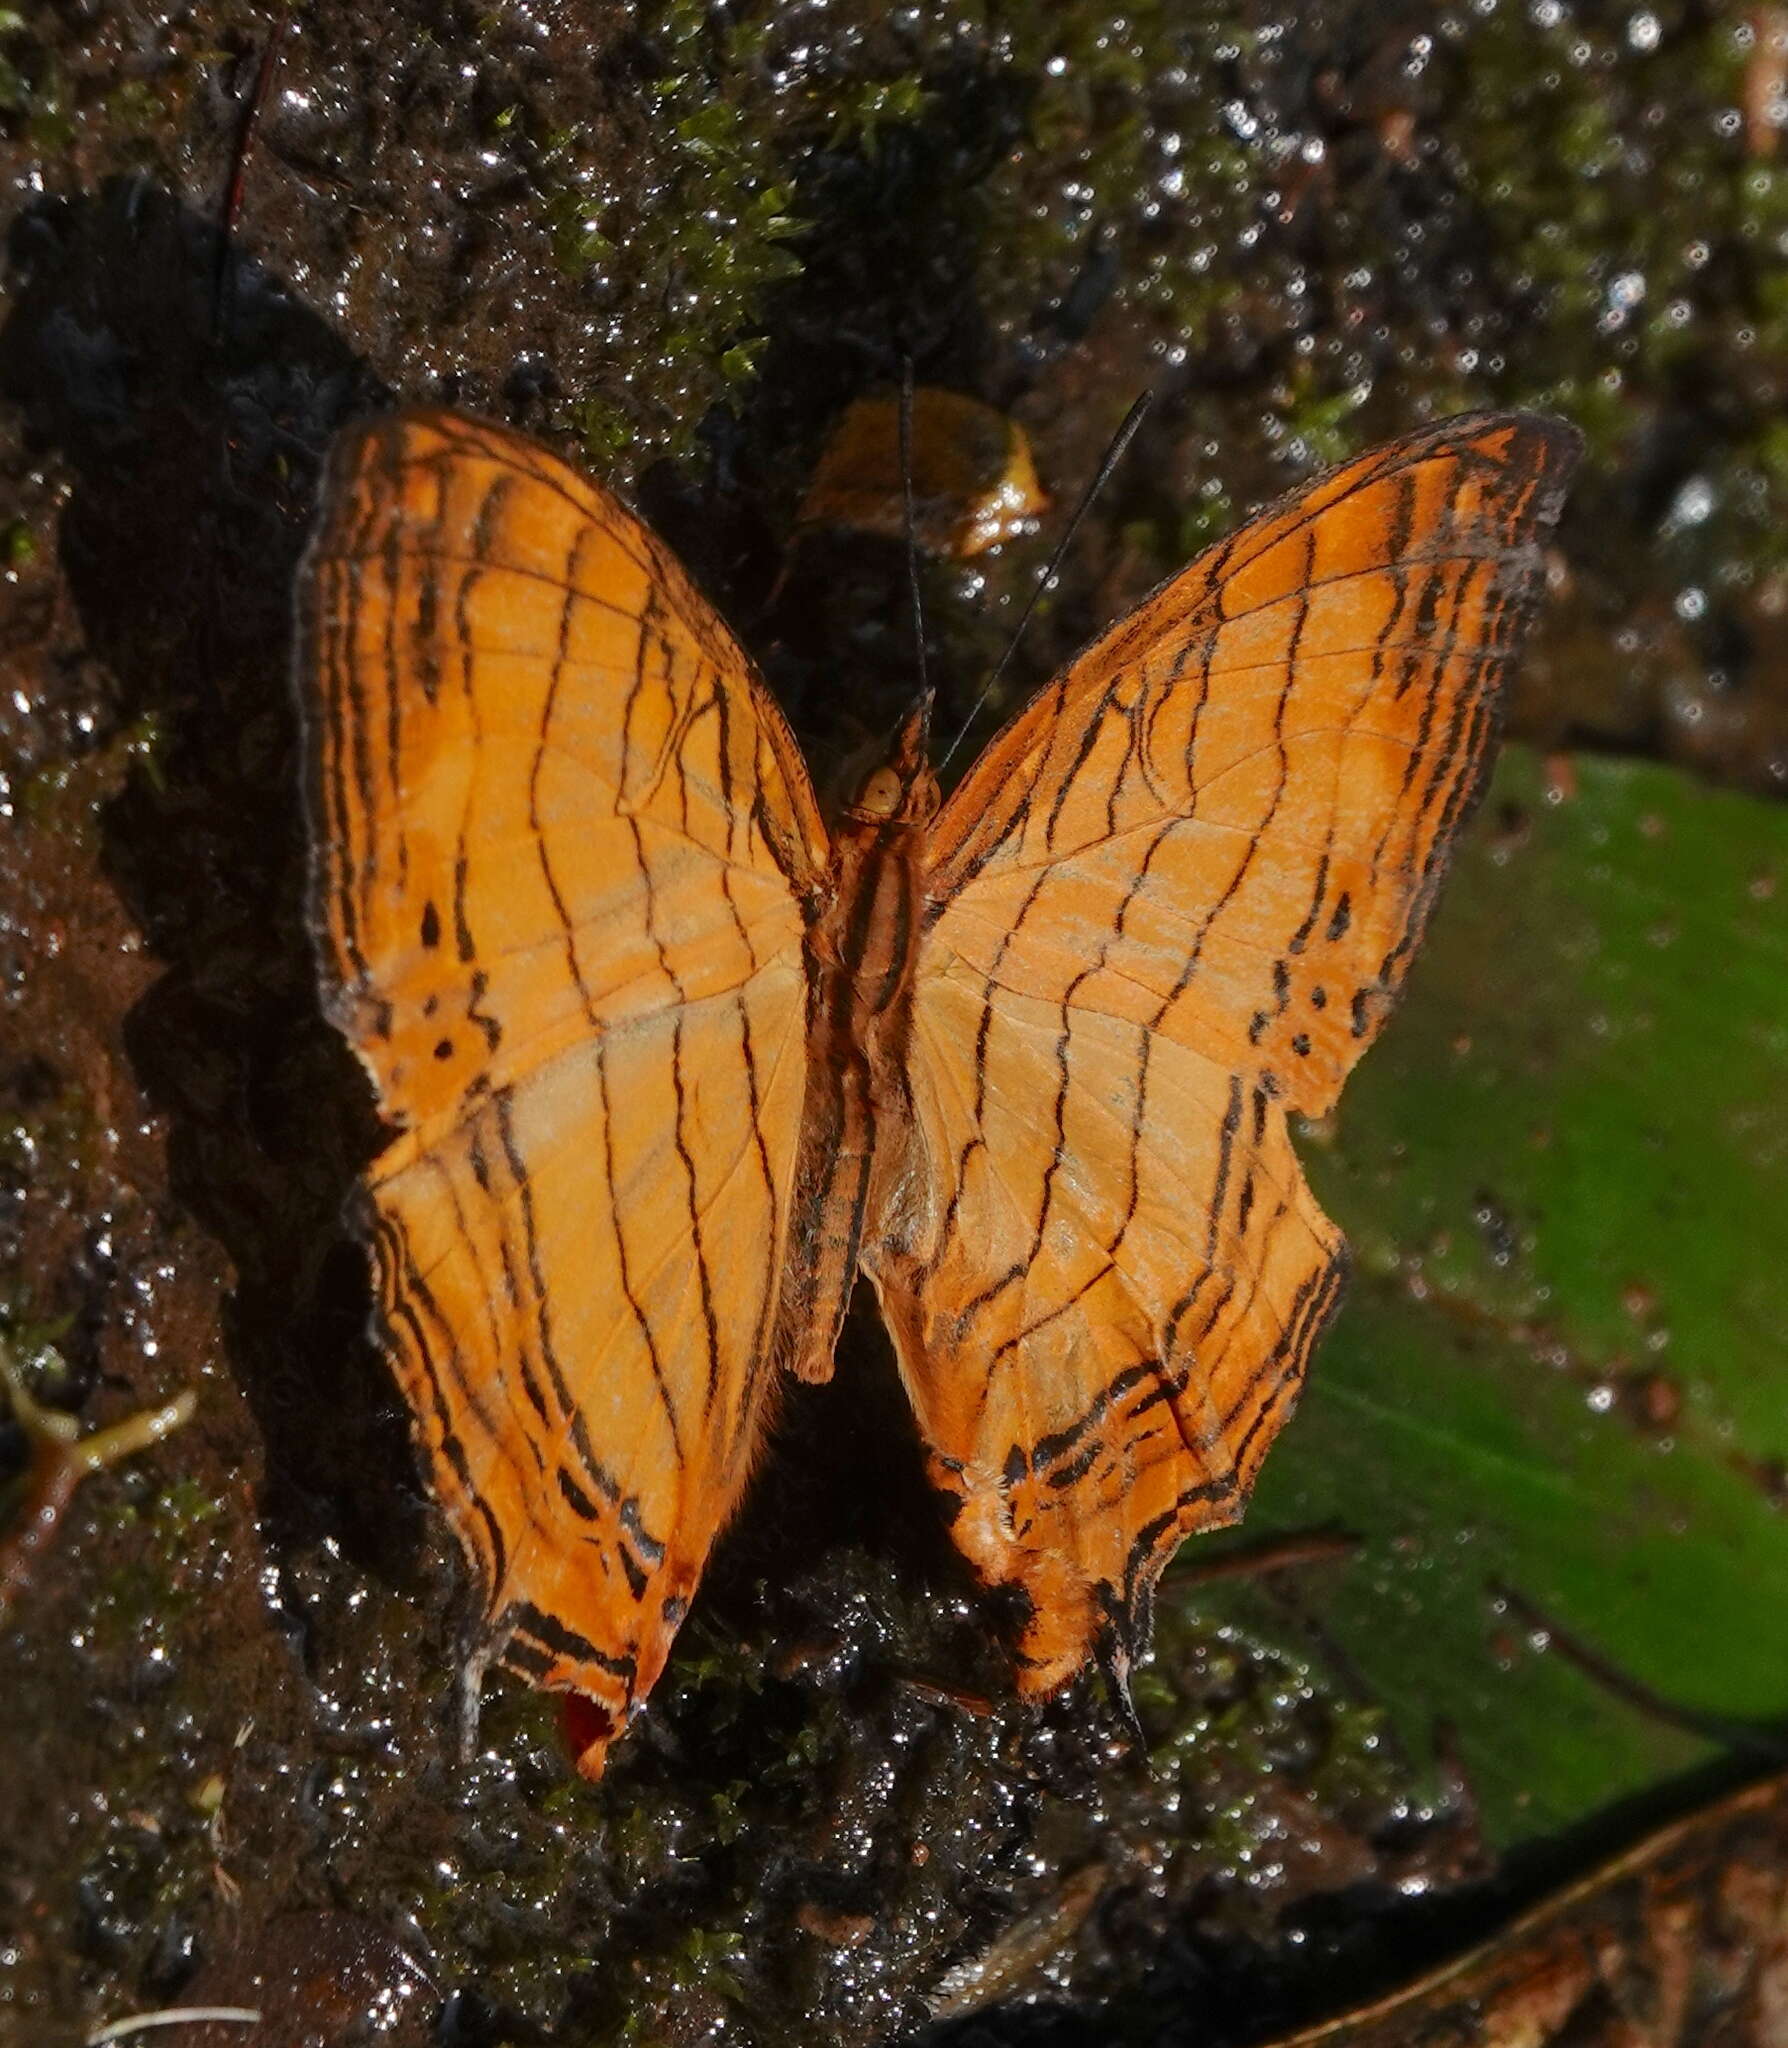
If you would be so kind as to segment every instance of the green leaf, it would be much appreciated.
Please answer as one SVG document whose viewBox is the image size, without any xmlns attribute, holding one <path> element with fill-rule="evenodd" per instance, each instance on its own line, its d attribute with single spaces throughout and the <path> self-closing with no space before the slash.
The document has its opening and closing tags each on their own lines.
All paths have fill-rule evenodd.
<svg viewBox="0 0 1788 2048">
<path fill-rule="evenodd" d="M 1788 810 L 1703 788 L 1663 768 L 1582 760 L 1577 794 L 1552 792 L 1533 757 L 1511 752 L 1450 882 L 1406 1006 L 1348 1086 L 1331 1145 L 1304 1145 L 1313 1183 L 1354 1244 L 1359 1267 L 1348 1306 L 1318 1358 L 1300 1411 L 1267 1461 L 1241 1543 L 1313 1525 L 1343 1526 L 1363 1539 L 1353 1562 L 1282 1581 L 1188 1595 L 1258 1632 L 1328 1645 L 1383 1701 L 1404 1744 L 1424 1754 L 1437 1721 L 1452 1723 L 1496 1842 L 1553 1830 L 1708 1757 L 1708 1744 L 1586 1674 L 1493 1589 L 1507 1586 L 1639 1686 L 1706 1717 L 1757 1724 L 1788 1717 L 1788 1487 Z"/>
</svg>

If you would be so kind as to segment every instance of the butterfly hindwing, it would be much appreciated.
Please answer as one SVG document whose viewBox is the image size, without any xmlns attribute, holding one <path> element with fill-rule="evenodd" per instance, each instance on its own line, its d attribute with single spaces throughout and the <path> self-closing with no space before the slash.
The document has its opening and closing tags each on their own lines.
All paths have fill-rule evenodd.
<svg viewBox="0 0 1788 2048">
<path fill-rule="evenodd" d="M 1286 1113 L 1326 1111 L 1400 986 L 1454 838 L 1482 780 L 1503 682 L 1541 576 L 1541 548 L 1576 450 L 1571 430 L 1518 415 L 1453 420 L 1348 464 L 1255 519 L 1162 588 L 1072 665 L 995 739 L 935 821 L 926 884 L 929 925 L 917 962 L 910 1069 L 915 1135 L 887 1232 L 867 1254 L 958 1543 L 984 1580 L 1018 1587 L 1029 1606 L 1019 1651 L 1026 1690 L 1052 1690 L 1097 1646 L 1120 1663 L 1143 1635 L 1154 1578 L 1186 1533 L 1235 1518 L 1340 1291 L 1343 1246 L 1309 1193 L 1290 1143 Z"/>
<path fill-rule="evenodd" d="M 338 445 L 301 591 L 315 865 L 312 901 L 330 1013 L 366 1066 L 395 1139 L 367 1173 L 363 1222 L 375 1258 L 380 1338 L 409 1401 L 429 1482 L 476 1571 L 491 1652 L 533 1681 L 585 1693 L 600 1710 L 589 1770 L 657 1675 L 713 1538 L 741 1490 L 759 1430 L 805 1084 L 804 898 L 821 885 L 829 853 L 809 783 L 786 726 L 731 637 L 657 540 L 621 505 L 518 435 L 445 414 L 413 411 L 354 429 Z"/>
</svg>

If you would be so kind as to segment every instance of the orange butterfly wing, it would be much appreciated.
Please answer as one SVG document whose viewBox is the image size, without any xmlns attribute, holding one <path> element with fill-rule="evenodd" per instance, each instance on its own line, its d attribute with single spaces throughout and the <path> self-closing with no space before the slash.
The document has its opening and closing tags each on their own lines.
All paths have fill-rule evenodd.
<svg viewBox="0 0 1788 2048">
<path fill-rule="evenodd" d="M 995 739 L 934 824 L 909 1070 L 916 1130 L 889 1230 L 867 1255 L 958 1543 L 984 1580 L 1022 1589 L 1021 1684 L 1038 1694 L 1064 1683 L 1095 1646 L 1120 1673 L 1146 1634 L 1153 1583 L 1185 1534 L 1235 1519 L 1341 1291 L 1345 1247 L 1310 1195 L 1291 1145 L 1286 1112 L 1324 1112 L 1394 998 L 1486 763 L 1501 687 L 1541 574 L 1540 536 L 1555 516 L 1576 445 L 1569 429 L 1516 415 L 1453 420 L 1350 463 L 1263 514 L 1163 587 L 1067 670 Z"/>
<path fill-rule="evenodd" d="M 603 1730 L 583 1761 L 589 1771 L 657 1676 L 713 1538 L 740 1493 L 761 1421 L 805 1081 L 804 899 L 822 883 L 829 852 L 807 777 L 786 726 L 743 654 L 661 545 L 616 501 L 516 435 L 445 414 L 414 411 L 349 432 L 337 448 L 302 589 L 315 856 L 313 904 L 332 1017 L 366 1065 L 396 1137 L 365 1183 L 381 1338 L 409 1402 L 429 1482 L 478 1575 L 490 1654 L 534 1682 L 587 1694 Z"/>
</svg>

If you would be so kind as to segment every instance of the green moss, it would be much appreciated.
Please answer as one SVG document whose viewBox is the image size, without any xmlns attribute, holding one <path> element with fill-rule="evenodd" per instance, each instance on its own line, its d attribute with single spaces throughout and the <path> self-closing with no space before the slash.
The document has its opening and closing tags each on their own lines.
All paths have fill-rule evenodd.
<svg viewBox="0 0 1788 2048">
<path fill-rule="evenodd" d="M 1197 346 L 1231 289 L 1218 255 L 1242 233 L 1257 198 L 1254 175 L 1223 114 L 1223 73 L 1248 37 L 1243 7 L 1218 4 L 1187 10 L 1156 0 L 1143 0 L 1116 17 L 1098 7 L 1040 10 L 1015 0 L 977 7 L 997 75 L 1023 108 L 1021 136 L 1000 158 L 976 196 L 983 299 L 996 320 L 1027 321 L 1039 305 L 1069 289 L 1090 248 L 1102 244 L 1128 298 L 1182 346 Z"/>
<path fill-rule="evenodd" d="M 107 95 L 106 110 L 107 121 L 120 138 L 134 144 L 144 143 L 163 129 L 168 117 L 168 110 L 160 93 L 146 79 L 127 79 Z"/>
<path fill-rule="evenodd" d="M 1334 390 L 1306 359 L 1298 359 L 1272 395 L 1283 422 L 1285 439 L 1300 468 L 1310 470 L 1326 468 L 1344 460 L 1358 446 L 1359 434 L 1353 419 L 1366 395 L 1363 386 L 1346 384 Z"/>
<path fill-rule="evenodd" d="M 736 1935 L 693 1927 L 662 1949 L 635 1957 L 632 1964 L 629 2009 L 594 2038 L 615 2048 L 656 2048 L 684 2036 L 684 2026 L 676 2024 L 692 2008 L 699 2013 L 716 2005 L 741 2006 L 745 1998 L 738 1979 L 739 1947 Z"/>
<path fill-rule="evenodd" d="M 31 105 L 31 91 L 23 65 L 24 53 L 15 45 L 9 48 L 0 47 L 0 115 L 23 116 Z M 11 8 L 0 8 L 0 44 L 9 44 L 24 33 L 25 23 L 23 15 Z"/>
<path fill-rule="evenodd" d="M 591 393 L 580 399 L 570 408 L 569 423 L 580 438 L 593 464 L 601 471 L 609 471 L 634 441 L 634 426 L 630 415 L 617 405 Z"/>
<path fill-rule="evenodd" d="M 166 791 L 164 768 L 168 739 L 166 721 L 156 712 L 148 712 L 113 732 L 98 749 L 43 761 L 18 786 L 18 807 L 23 818 L 37 829 L 55 831 L 72 852 L 85 844 L 97 828 L 99 811 L 133 767 L 139 770 L 158 794 Z"/>
<path fill-rule="evenodd" d="M 826 146 L 837 151 L 854 147 L 873 159 L 892 129 L 919 123 L 934 102 L 934 95 L 919 75 L 910 74 L 889 79 L 874 78 L 845 85 L 838 93 Z"/>
<path fill-rule="evenodd" d="M 59 1347 L 74 1319 L 68 1315 L 47 1322 L 33 1319 L 21 1294 L 0 1308 L 0 1363 L 9 1364 L 27 1393 L 45 1405 L 59 1405 L 67 1387 L 67 1368 Z M 21 1507 L 31 1472 L 29 1435 L 22 1435 L 23 1451 L 0 1472 L 0 1541 L 6 1536 L 11 1521 Z M 0 1382 L 0 1421 L 15 1422 L 6 1386 Z"/>
<path fill-rule="evenodd" d="M 632 166 L 624 190 L 612 186 L 598 144 L 580 129 L 542 137 L 535 167 L 556 259 L 569 280 L 590 289 L 613 309 L 617 356 L 630 366 L 627 395 L 598 401 L 578 394 L 585 443 L 599 460 L 625 449 L 686 453 L 707 408 L 751 379 L 765 332 L 767 295 L 801 268 L 789 244 L 804 226 L 793 210 L 792 168 L 800 143 L 781 116 L 779 88 L 763 61 L 766 27 L 732 22 L 699 0 L 672 0 L 646 13 L 640 29 L 659 67 L 636 102 L 637 140 L 647 164 Z"/>
<path fill-rule="evenodd" d="M 122 730 L 114 744 L 119 757 L 138 769 L 157 796 L 166 795 L 165 760 L 170 742 L 166 720 L 158 712 L 150 711 L 142 714 Z"/>
<path fill-rule="evenodd" d="M 101 1576 L 87 1616 L 93 1640 L 101 1654 L 175 1658 L 183 1641 L 181 1625 L 204 1598 L 206 1574 L 201 1568 L 208 1548 L 206 1532 L 222 1513 L 219 1503 L 194 1481 L 181 1478 L 140 1503 L 116 1486 L 95 1492 L 95 1520 L 110 1538 L 108 1552 L 116 1561 Z"/>
<path fill-rule="evenodd" d="M 0 1344 L 27 1384 L 42 1400 L 58 1402 L 67 1370 L 60 1347 L 75 1319 L 69 1314 L 40 1320 L 30 1309 L 28 1297 L 20 1291 L 0 1305 Z"/>
<path fill-rule="evenodd" d="M 1151 1742 L 1149 1765 L 1156 1777 L 1179 1786 L 1178 1808 L 1185 1817 L 1185 1844 L 1222 1872 L 1244 1872 L 1256 1864 L 1269 1820 L 1260 1798 L 1263 1785 L 1291 1785 L 1331 1817 L 1388 1813 L 1409 1793 L 1409 1773 L 1383 1741 L 1384 1715 L 1378 1707 L 1343 1696 L 1307 1662 L 1234 1626 L 1200 1618 L 1197 1591 L 1176 1593 L 1171 1581 L 1165 1587 L 1155 1659 L 1137 1675 L 1132 1697 L 1147 1729 L 1160 1731 Z"/>
<path fill-rule="evenodd" d="M 69 85 L 53 58 L 29 37 L 24 19 L 10 9 L 0 11 L 0 117 L 6 128 L 42 156 L 58 155 L 72 145 L 76 133 Z"/>
<path fill-rule="evenodd" d="M 1384 1804 L 1403 1775 L 1393 1764 L 1389 1740 L 1389 1718 L 1383 1706 L 1350 1700 L 1328 1719 L 1325 1744 L 1310 1774 L 1309 1786 L 1316 1803 L 1325 1811 L 1345 1813 Z"/>
</svg>

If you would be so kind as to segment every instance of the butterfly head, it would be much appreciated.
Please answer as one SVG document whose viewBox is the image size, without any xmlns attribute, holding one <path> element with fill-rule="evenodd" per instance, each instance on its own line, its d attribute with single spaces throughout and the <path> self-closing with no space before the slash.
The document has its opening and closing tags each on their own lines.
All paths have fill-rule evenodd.
<svg viewBox="0 0 1788 2048">
<path fill-rule="evenodd" d="M 888 757 L 868 773 L 845 808 L 846 817 L 865 824 L 925 824 L 935 814 L 940 800 L 938 786 L 929 758 L 929 724 L 932 694 L 928 689 L 920 694 L 899 728 Z"/>
</svg>

